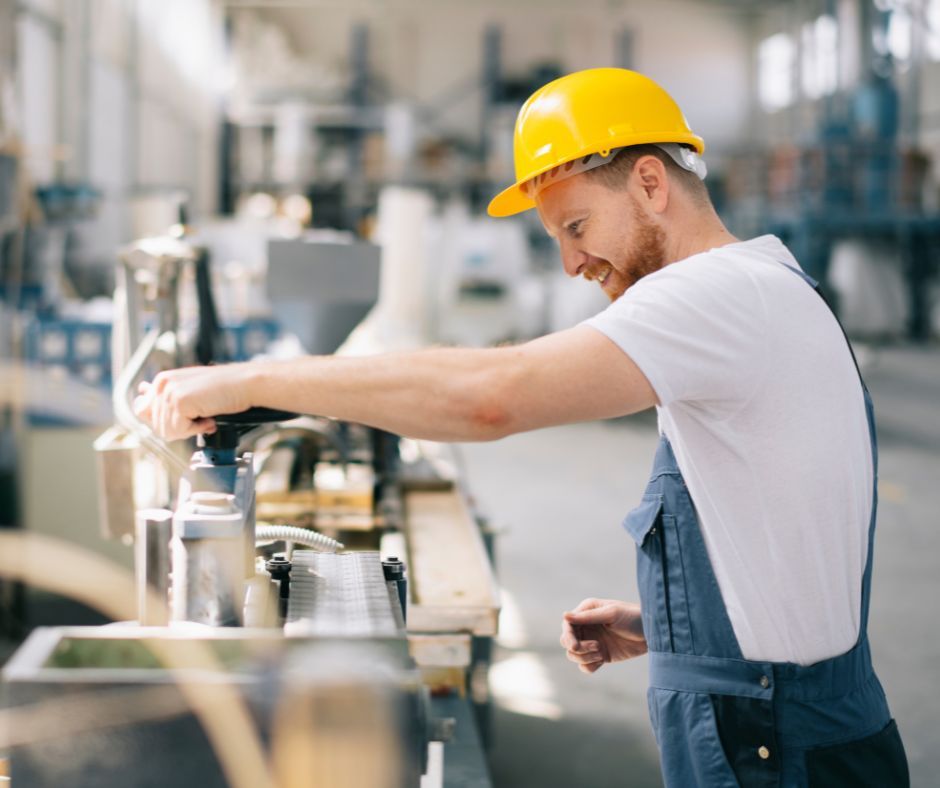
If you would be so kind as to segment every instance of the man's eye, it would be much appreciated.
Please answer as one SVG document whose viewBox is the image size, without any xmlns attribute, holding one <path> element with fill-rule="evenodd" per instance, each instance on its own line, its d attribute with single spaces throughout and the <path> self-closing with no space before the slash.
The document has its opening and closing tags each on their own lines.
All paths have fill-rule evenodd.
<svg viewBox="0 0 940 788">
<path fill-rule="evenodd" d="M 582 222 L 578 221 L 568 225 L 567 230 L 571 237 L 576 238 L 580 236 L 580 228 Z"/>
</svg>

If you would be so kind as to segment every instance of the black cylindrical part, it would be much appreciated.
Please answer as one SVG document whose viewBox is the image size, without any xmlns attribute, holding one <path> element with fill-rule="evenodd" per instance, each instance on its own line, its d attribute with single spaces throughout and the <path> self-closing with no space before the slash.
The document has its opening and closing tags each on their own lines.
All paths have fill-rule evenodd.
<svg viewBox="0 0 940 788">
<path fill-rule="evenodd" d="M 387 560 L 382 561 L 383 569 L 386 582 L 395 582 L 401 609 L 403 622 L 407 619 L 407 580 L 405 574 L 405 565 L 397 556 L 390 556 Z"/>
<path fill-rule="evenodd" d="M 292 563 L 282 554 L 277 554 L 266 562 L 266 569 L 273 579 L 277 582 L 279 587 L 278 610 L 279 617 L 281 621 L 286 620 L 288 609 L 290 590 L 290 575 L 292 567 Z"/>
</svg>

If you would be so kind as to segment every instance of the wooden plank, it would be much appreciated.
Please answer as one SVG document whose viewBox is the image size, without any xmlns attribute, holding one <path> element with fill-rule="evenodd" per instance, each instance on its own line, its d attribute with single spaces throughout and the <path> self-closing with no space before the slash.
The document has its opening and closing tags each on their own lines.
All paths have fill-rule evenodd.
<svg viewBox="0 0 940 788">
<path fill-rule="evenodd" d="M 478 636 L 495 636 L 498 632 L 498 623 L 499 607 L 465 605 L 461 606 L 445 606 L 426 603 L 422 604 L 411 604 L 409 608 L 408 629 L 417 632 L 433 632 L 448 631 L 469 632 Z"/>
<path fill-rule="evenodd" d="M 471 660 L 471 642 L 470 635 L 464 633 L 434 634 L 408 633 L 409 652 L 418 666 L 422 668 L 469 667 Z"/>
<path fill-rule="evenodd" d="M 421 681 L 430 691 L 432 696 L 456 692 L 461 697 L 465 697 L 467 693 L 467 669 L 462 667 L 419 667 Z"/>
<path fill-rule="evenodd" d="M 404 496 L 405 532 L 408 542 L 409 564 L 408 569 L 409 589 L 408 630 L 414 632 L 468 632 L 481 636 L 495 636 L 498 626 L 499 592 L 478 526 L 458 488 L 445 491 L 407 491 Z"/>
<path fill-rule="evenodd" d="M 291 473 L 295 459 L 295 451 L 287 446 L 275 448 L 265 460 L 262 471 L 256 479 L 256 502 L 257 520 L 272 522 L 285 521 L 299 523 L 313 518 L 316 527 L 347 530 L 368 531 L 382 524 L 373 516 L 372 489 L 374 480 L 371 469 L 365 469 L 359 466 L 349 466 L 349 479 L 339 465 L 329 469 L 325 464 L 320 464 L 316 479 L 321 486 L 304 489 L 290 489 Z M 335 470 L 332 481 L 326 471 Z"/>
<path fill-rule="evenodd" d="M 318 502 L 318 498 L 317 491 L 310 489 L 308 490 L 281 490 L 260 492 L 256 494 L 256 500 L 261 503 L 286 504 L 292 504 L 296 506 L 307 506 L 311 511 L 317 508 Z"/>
<path fill-rule="evenodd" d="M 296 524 L 317 529 L 326 529 L 352 531 L 371 531 L 383 525 L 382 519 L 371 516 L 340 514 L 318 511 L 305 504 L 270 502 L 257 502 L 256 507 L 256 518 L 258 522 Z"/>
</svg>

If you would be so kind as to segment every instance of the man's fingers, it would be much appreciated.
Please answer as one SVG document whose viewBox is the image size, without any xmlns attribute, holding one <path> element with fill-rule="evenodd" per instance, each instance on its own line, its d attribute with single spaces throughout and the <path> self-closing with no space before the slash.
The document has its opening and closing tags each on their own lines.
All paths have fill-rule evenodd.
<svg viewBox="0 0 940 788">
<path fill-rule="evenodd" d="M 150 413 L 154 400 L 154 390 L 147 382 L 141 382 L 138 387 L 139 395 L 135 397 L 132 406 L 135 413 L 138 417 L 146 420 L 150 418 Z"/>
<path fill-rule="evenodd" d="M 571 624 L 563 619 L 562 628 L 562 634 L 560 638 L 560 645 L 571 655 L 579 655 L 592 656 L 596 659 L 601 651 L 601 644 L 596 640 L 582 640 L 583 634 L 578 626 Z"/>
<path fill-rule="evenodd" d="M 604 660 L 599 654 L 587 655 L 579 654 L 572 652 L 567 652 L 566 656 L 568 660 L 578 665 L 603 664 Z"/>
<path fill-rule="evenodd" d="M 604 662 L 596 662 L 598 663 L 583 664 L 579 665 L 579 670 L 587 674 L 591 674 L 597 671 L 603 666 Z"/>
<path fill-rule="evenodd" d="M 583 634 L 578 627 L 573 627 L 566 622 L 563 622 L 563 631 L 560 640 L 560 645 L 568 651 L 586 654 L 592 652 L 596 652 L 600 650 L 600 645 L 598 641 L 594 640 L 582 640 Z"/>
<path fill-rule="evenodd" d="M 215 432 L 217 427 L 214 418 L 202 417 L 191 419 L 184 416 L 174 392 L 170 375 L 162 373 L 151 383 L 141 382 L 138 387 L 139 395 L 133 400 L 133 410 L 140 419 L 149 423 L 154 432 L 166 440 L 176 440 L 200 433 L 209 434 Z"/>
<path fill-rule="evenodd" d="M 601 653 L 601 648 L 599 642 L 594 640 L 590 640 L 588 641 L 577 641 L 572 647 L 565 649 L 570 653 L 584 655 L 597 655 Z"/>
<path fill-rule="evenodd" d="M 567 659 L 570 661 L 580 665 L 598 663 L 602 663 L 605 661 L 603 656 L 599 651 L 585 652 L 568 651 L 566 654 Z"/>
<path fill-rule="evenodd" d="M 605 606 L 609 601 L 595 598 L 585 598 L 575 607 L 573 612 L 580 612 L 586 610 L 593 609 Z"/>
<path fill-rule="evenodd" d="M 562 623 L 562 633 L 560 639 L 560 644 L 563 648 L 568 649 L 576 648 L 579 643 L 578 633 L 573 625 L 563 618 Z"/>
<path fill-rule="evenodd" d="M 147 419 L 150 403 L 150 398 L 143 394 L 134 398 L 133 407 L 134 414 L 143 419 Z"/>
<path fill-rule="evenodd" d="M 213 434 L 216 430 L 216 423 L 214 418 L 202 418 L 192 421 L 192 428 L 200 434 Z"/>
<path fill-rule="evenodd" d="M 613 605 L 606 605 L 601 607 L 578 611 L 568 612 L 564 614 L 565 621 L 574 625 L 600 625 L 612 623 L 618 617 L 618 611 Z"/>
</svg>

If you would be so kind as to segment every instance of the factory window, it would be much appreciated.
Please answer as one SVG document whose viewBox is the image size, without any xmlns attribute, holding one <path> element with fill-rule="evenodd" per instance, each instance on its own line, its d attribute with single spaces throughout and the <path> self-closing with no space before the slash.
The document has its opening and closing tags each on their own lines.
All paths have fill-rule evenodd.
<svg viewBox="0 0 940 788">
<path fill-rule="evenodd" d="M 834 93 L 838 85 L 838 26 L 834 17 L 825 14 L 818 17 L 814 22 L 803 25 L 801 40 L 802 46 L 801 81 L 804 94 L 811 99 Z"/>
<path fill-rule="evenodd" d="M 902 8 L 898 8 L 892 11 L 887 31 L 887 47 L 892 56 L 898 61 L 904 62 L 910 60 L 912 44 L 912 18 L 910 12 Z"/>
<path fill-rule="evenodd" d="M 793 74 L 795 62 L 795 48 L 791 35 L 780 33 L 764 39 L 759 46 L 758 55 L 758 90 L 760 103 L 766 111 L 776 111 L 791 104 L 793 100 Z"/>
<path fill-rule="evenodd" d="M 940 61 L 940 0 L 929 0 L 925 11 L 926 19 L 926 34 L 925 46 L 927 55 L 931 60 Z"/>
</svg>

